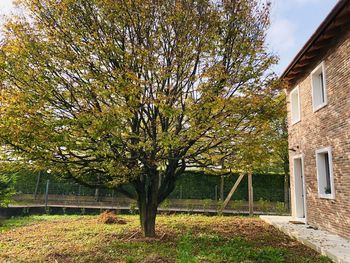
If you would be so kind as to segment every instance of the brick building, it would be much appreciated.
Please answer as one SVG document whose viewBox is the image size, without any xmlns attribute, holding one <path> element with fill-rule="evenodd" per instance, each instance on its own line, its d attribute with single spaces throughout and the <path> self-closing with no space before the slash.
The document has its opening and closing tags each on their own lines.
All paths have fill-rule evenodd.
<svg viewBox="0 0 350 263">
<path fill-rule="evenodd" d="M 350 0 L 339 0 L 337 4 L 293 60 L 281 76 L 287 85 L 287 96 L 289 135 L 289 148 L 290 164 L 292 213 L 293 217 L 319 229 L 324 229 L 350 239 Z"/>
</svg>

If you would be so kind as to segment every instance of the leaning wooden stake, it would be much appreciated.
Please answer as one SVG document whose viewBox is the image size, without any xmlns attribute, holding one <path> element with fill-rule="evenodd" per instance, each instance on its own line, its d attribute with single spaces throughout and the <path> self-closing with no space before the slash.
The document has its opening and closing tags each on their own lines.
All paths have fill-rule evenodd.
<svg viewBox="0 0 350 263">
<path fill-rule="evenodd" d="M 40 171 L 39 171 L 36 184 L 34 194 L 34 199 L 38 198 L 37 197 L 38 190 L 40 181 L 41 173 Z"/>
<path fill-rule="evenodd" d="M 48 202 L 49 186 L 50 180 L 48 179 L 46 183 L 45 198 L 45 210 L 47 214 L 48 208 Z"/>
<path fill-rule="evenodd" d="M 253 215 L 254 211 L 253 213 L 253 194 L 252 177 L 252 173 L 249 173 L 248 176 L 248 192 L 249 208 L 249 215 Z"/>
<path fill-rule="evenodd" d="M 242 179 L 243 179 L 244 175 L 245 174 L 240 174 L 240 176 L 239 177 L 230 191 L 221 208 L 221 212 L 225 209 L 232 196 L 237 188 Z"/>
</svg>

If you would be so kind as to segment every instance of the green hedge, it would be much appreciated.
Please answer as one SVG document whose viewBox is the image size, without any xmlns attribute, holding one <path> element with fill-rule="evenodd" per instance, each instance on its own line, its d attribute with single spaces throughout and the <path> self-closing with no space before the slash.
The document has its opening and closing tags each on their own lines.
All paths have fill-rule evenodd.
<svg viewBox="0 0 350 263">
<path fill-rule="evenodd" d="M 175 189 L 170 196 L 170 198 L 197 199 L 211 199 L 220 198 L 220 176 L 198 172 L 189 171 L 181 175 L 176 184 Z M 284 201 L 284 179 L 283 175 L 275 174 L 254 174 L 253 178 L 254 200 L 262 199 L 272 201 Z M 95 195 L 95 189 L 84 187 L 70 181 L 59 179 L 51 174 L 43 173 L 39 181 L 38 194 L 45 194 L 46 180 L 50 179 L 49 190 L 49 194 L 66 195 Z M 17 174 L 15 187 L 18 193 L 34 194 L 38 174 L 27 172 L 22 172 Z M 240 200 L 247 200 L 248 195 L 247 190 L 247 176 L 245 176 L 233 196 L 233 199 Z M 224 178 L 224 196 L 226 196 L 238 178 L 238 174 L 232 174 Z M 120 193 L 107 189 L 100 189 L 100 196 L 122 196 Z"/>
<path fill-rule="evenodd" d="M 215 175 L 205 174 L 202 172 L 186 172 L 178 180 L 174 191 L 171 195 L 171 198 L 180 198 L 181 194 L 183 199 L 215 199 L 215 197 L 220 198 L 220 183 L 221 179 L 220 176 Z M 284 176 L 279 174 L 253 174 L 253 187 L 254 199 L 257 200 L 262 199 L 272 201 L 284 201 Z M 240 200 L 248 200 L 248 187 L 247 176 L 245 176 L 236 190 L 233 196 L 233 199 Z M 224 177 L 224 196 L 227 196 L 237 179 L 239 175 L 237 174 L 233 174 Z"/>
</svg>

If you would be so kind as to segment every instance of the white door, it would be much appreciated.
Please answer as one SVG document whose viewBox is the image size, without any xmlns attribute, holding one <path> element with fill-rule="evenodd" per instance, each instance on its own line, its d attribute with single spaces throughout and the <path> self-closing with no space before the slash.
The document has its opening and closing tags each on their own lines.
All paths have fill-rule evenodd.
<svg viewBox="0 0 350 263">
<path fill-rule="evenodd" d="M 294 180 L 295 200 L 295 217 L 300 219 L 305 218 L 305 190 L 304 183 L 303 166 L 303 162 L 301 157 L 299 158 L 294 158 L 294 170 Z"/>
</svg>

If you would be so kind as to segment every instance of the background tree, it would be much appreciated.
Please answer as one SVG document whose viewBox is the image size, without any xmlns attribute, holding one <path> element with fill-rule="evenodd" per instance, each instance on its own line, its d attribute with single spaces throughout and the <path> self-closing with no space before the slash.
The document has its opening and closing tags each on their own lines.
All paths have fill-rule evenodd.
<svg viewBox="0 0 350 263">
<path fill-rule="evenodd" d="M 4 174 L 0 174 L 0 207 L 2 206 L 6 206 L 9 204 L 11 196 L 16 193 L 15 192 L 13 185 L 14 185 L 13 178 L 10 176 Z"/>
<path fill-rule="evenodd" d="M 236 146 L 232 147 L 225 147 L 226 150 L 225 161 L 232 170 L 233 167 L 236 171 L 246 173 L 250 172 L 263 173 L 284 173 L 284 202 L 287 207 L 289 203 L 289 167 L 288 144 L 287 113 L 286 100 L 284 92 L 280 92 L 274 99 L 267 102 L 270 105 L 265 105 L 262 109 L 263 111 L 256 117 L 255 122 L 251 122 L 250 127 L 240 134 L 240 141 L 236 139 L 230 143 Z M 280 83 L 275 84 L 280 86 Z"/>
<path fill-rule="evenodd" d="M 116 189 L 137 200 L 140 213 L 141 226 L 145 236 L 154 236 L 157 206 L 174 190 L 176 180 L 189 165 L 214 165 L 223 157 L 214 149 L 229 147 L 243 142 L 241 134 L 253 125 L 258 127 L 259 117 L 276 93 L 272 85 L 274 76 L 268 69 L 277 59 L 266 51 L 265 36 L 269 21 L 269 5 L 257 0 L 225 0 L 221 1 L 199 0 L 166 0 L 162 1 L 146 0 L 20 0 L 20 4 L 26 12 L 25 17 L 12 19 L 6 24 L 0 51 L 0 73 L 2 78 L 0 120 L 0 133 L 4 160 L 39 170 L 49 169 L 54 173 L 91 187 Z M 128 191 L 122 186 L 128 182 L 134 187 L 134 191 Z"/>
<path fill-rule="evenodd" d="M 284 176 L 284 202 L 286 206 L 289 206 L 290 201 L 289 199 L 290 195 L 289 191 L 290 187 L 289 172 L 289 162 L 288 141 L 287 110 L 285 94 L 283 91 L 277 101 L 276 100 L 277 104 L 275 108 L 275 117 L 271 119 L 269 132 L 266 133 L 266 138 L 270 138 L 268 140 L 272 153 L 271 157 L 270 168 L 278 170 L 282 169 Z"/>
</svg>

